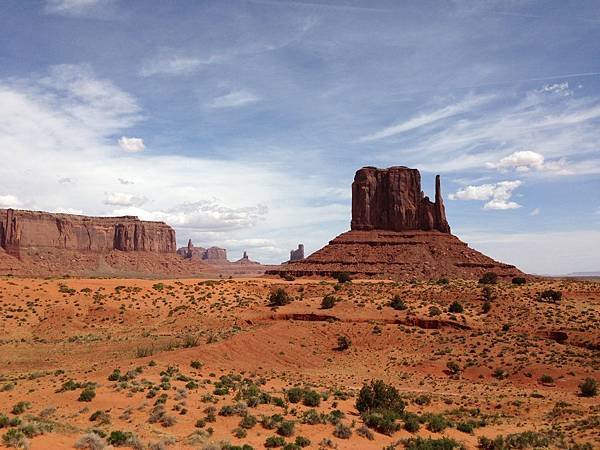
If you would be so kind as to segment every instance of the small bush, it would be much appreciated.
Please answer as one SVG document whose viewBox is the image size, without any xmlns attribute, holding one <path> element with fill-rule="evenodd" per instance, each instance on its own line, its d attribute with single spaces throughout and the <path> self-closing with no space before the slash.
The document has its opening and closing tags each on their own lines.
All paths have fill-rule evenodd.
<svg viewBox="0 0 600 450">
<path fill-rule="evenodd" d="M 429 309 L 429 316 L 431 317 L 438 316 L 442 314 L 442 311 L 436 306 L 431 306 Z"/>
<path fill-rule="evenodd" d="M 335 278 L 338 282 L 342 284 L 351 282 L 351 277 L 349 273 L 347 272 L 338 272 L 333 274 L 333 278 Z"/>
<path fill-rule="evenodd" d="M 552 376 L 545 374 L 544 374 L 540 377 L 539 381 L 542 383 L 546 384 L 550 384 L 554 383 L 554 380 Z"/>
<path fill-rule="evenodd" d="M 483 276 L 479 279 L 479 283 L 482 284 L 497 284 L 498 279 L 498 275 L 496 273 L 492 272 L 488 272 L 483 274 Z"/>
<path fill-rule="evenodd" d="M 269 299 L 269 306 L 283 306 L 289 304 L 292 300 L 288 293 L 283 288 L 279 288 L 270 294 Z"/>
<path fill-rule="evenodd" d="M 13 414 L 17 415 L 21 414 L 27 410 L 31 408 L 31 404 L 28 402 L 24 401 L 20 401 L 14 405 L 11 411 Z"/>
<path fill-rule="evenodd" d="M 482 296 L 485 302 L 490 302 L 492 301 L 494 297 L 494 293 L 493 289 L 489 286 L 484 286 L 482 289 Z"/>
<path fill-rule="evenodd" d="M 130 432 L 125 432 L 118 430 L 111 432 L 107 440 L 110 445 L 117 446 L 123 446 L 129 443 L 134 440 L 134 435 Z"/>
<path fill-rule="evenodd" d="M 586 378 L 579 386 L 581 395 L 584 397 L 595 397 L 598 393 L 598 384 L 596 380 L 592 378 Z"/>
<path fill-rule="evenodd" d="M 89 432 L 82 436 L 74 445 L 75 448 L 81 450 L 103 450 L 106 446 L 105 440 L 97 434 L 92 432 Z"/>
<path fill-rule="evenodd" d="M 386 435 L 391 435 L 400 429 L 400 425 L 396 421 L 399 415 L 393 411 L 389 410 L 379 410 L 379 411 L 363 414 L 363 420 L 366 426 Z"/>
<path fill-rule="evenodd" d="M 80 394 L 78 401 L 85 402 L 91 402 L 92 400 L 96 395 L 94 388 L 90 387 L 86 387 Z"/>
<path fill-rule="evenodd" d="M 447 368 L 452 375 L 460 374 L 461 370 L 460 366 L 457 362 L 453 361 L 448 361 L 446 365 Z"/>
<path fill-rule="evenodd" d="M 449 307 L 448 311 L 451 313 L 463 313 L 464 311 L 462 304 L 457 301 L 454 301 Z"/>
<path fill-rule="evenodd" d="M 333 434 L 336 437 L 342 439 L 349 439 L 352 435 L 352 431 L 350 427 L 349 426 L 342 423 L 338 423 L 335 427 Z"/>
<path fill-rule="evenodd" d="M 297 403 L 301 401 L 304 393 L 303 389 L 296 387 L 294 387 L 287 390 L 286 393 L 287 400 L 291 403 Z"/>
<path fill-rule="evenodd" d="M 282 436 L 289 437 L 293 435 L 295 427 L 295 423 L 293 421 L 287 420 L 283 420 L 279 425 L 277 429 L 277 434 L 281 435 Z"/>
<path fill-rule="evenodd" d="M 446 437 L 439 439 L 432 439 L 430 438 L 426 439 L 419 437 L 413 438 L 404 441 L 405 449 L 408 450 L 451 450 L 463 448 L 460 444 L 454 440 Z"/>
<path fill-rule="evenodd" d="M 337 342 L 337 346 L 336 350 L 341 351 L 347 350 L 351 345 L 351 340 L 347 337 L 342 335 L 338 337 Z"/>
<path fill-rule="evenodd" d="M 321 309 L 330 309 L 334 307 L 336 302 L 337 302 L 337 298 L 334 296 L 330 294 L 328 294 L 322 299 L 321 304 Z"/>
<path fill-rule="evenodd" d="M 486 314 L 490 312 L 491 308 L 491 302 L 489 301 L 485 301 L 482 308 L 484 314 Z"/>
<path fill-rule="evenodd" d="M 306 447 L 308 447 L 311 443 L 310 439 L 307 438 L 303 436 L 297 436 L 295 440 L 295 444 L 303 448 Z"/>
<path fill-rule="evenodd" d="M 319 406 L 321 398 L 321 396 L 318 392 L 310 390 L 305 390 L 303 394 L 303 405 L 309 407 L 315 407 Z"/>
<path fill-rule="evenodd" d="M 538 296 L 541 301 L 544 301 L 556 303 L 560 302 L 562 298 L 562 292 L 560 291 L 555 290 L 551 289 L 547 289 L 539 293 Z"/>
<path fill-rule="evenodd" d="M 432 432 L 440 432 L 447 428 L 448 424 L 446 420 L 442 415 L 434 414 L 429 417 L 427 424 L 427 429 Z"/>
<path fill-rule="evenodd" d="M 526 279 L 523 277 L 516 277 L 512 278 L 512 284 L 517 285 L 523 285 L 526 283 Z"/>
<path fill-rule="evenodd" d="M 414 433 L 416 433 L 420 428 L 420 424 L 418 420 L 418 417 L 414 414 L 406 414 L 404 418 L 404 429 L 409 432 Z"/>
<path fill-rule="evenodd" d="M 394 386 L 388 385 L 381 380 L 377 380 L 365 385 L 361 388 L 356 404 L 356 408 L 360 413 L 381 410 L 389 410 L 401 415 L 405 407 L 405 403 L 401 398 L 399 393 Z"/>
<path fill-rule="evenodd" d="M 271 436 L 266 438 L 264 445 L 266 448 L 270 448 L 281 447 L 286 444 L 285 443 L 285 439 L 283 437 L 279 436 Z"/>
<path fill-rule="evenodd" d="M 390 307 L 396 310 L 405 310 L 408 308 L 407 307 L 404 301 L 399 295 L 395 295 L 391 300 L 389 304 Z"/>
<path fill-rule="evenodd" d="M 28 449 L 28 441 L 26 438 L 25 434 L 21 431 L 15 428 L 11 428 L 2 436 L 2 440 L 4 444 L 8 447 L 19 448 L 23 447 Z"/>
</svg>

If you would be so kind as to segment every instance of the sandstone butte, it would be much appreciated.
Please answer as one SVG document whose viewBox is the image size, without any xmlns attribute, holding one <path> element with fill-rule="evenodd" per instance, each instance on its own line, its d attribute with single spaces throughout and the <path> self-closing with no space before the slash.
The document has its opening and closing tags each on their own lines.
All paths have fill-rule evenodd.
<svg viewBox="0 0 600 450">
<path fill-rule="evenodd" d="M 352 188 L 352 211 L 351 230 L 338 236 L 327 245 L 303 260 L 289 262 L 276 269 L 268 270 L 268 274 L 303 276 L 331 276 L 339 272 L 346 272 L 353 276 L 361 278 L 378 278 L 402 280 L 423 280 L 445 278 L 477 278 L 486 272 L 494 272 L 503 278 L 524 275 L 514 266 L 501 263 L 473 249 L 452 234 L 446 216 L 441 190 L 440 176 L 436 176 L 435 195 L 433 203 L 422 191 L 419 170 L 400 166 L 383 169 L 365 166 L 356 172 Z"/>
<path fill-rule="evenodd" d="M 55 214 L 43 212 L 8 209 L 0 209 L 0 273 L 19 275 L 113 275 L 128 276 L 191 275 L 201 273 L 207 267 L 202 263 L 186 264 L 175 252 L 176 248 L 175 231 L 168 225 L 162 222 L 141 221 L 136 216 L 110 217 L 92 217 L 68 214 Z"/>
</svg>

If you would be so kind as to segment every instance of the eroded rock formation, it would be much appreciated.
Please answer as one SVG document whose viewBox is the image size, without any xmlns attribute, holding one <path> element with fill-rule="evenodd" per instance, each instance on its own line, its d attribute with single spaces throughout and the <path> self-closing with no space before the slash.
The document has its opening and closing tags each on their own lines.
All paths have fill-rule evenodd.
<svg viewBox="0 0 600 450">
<path fill-rule="evenodd" d="M 522 272 L 511 265 L 500 263 L 473 249 L 450 233 L 441 193 L 440 178 L 436 177 L 435 201 L 431 202 L 421 190 L 421 180 L 419 170 L 402 167 L 392 167 L 388 169 L 366 167 L 357 171 L 352 187 L 352 215 L 351 230 L 338 236 L 327 245 L 303 260 L 293 261 L 266 272 L 270 274 L 302 276 L 330 276 L 338 272 L 347 272 L 356 277 L 404 280 L 426 280 L 444 278 L 479 278 L 484 272 L 492 271 L 503 277 L 522 276 Z"/>
<path fill-rule="evenodd" d="M 302 260 L 305 258 L 304 253 L 304 245 L 302 244 L 298 244 L 298 248 L 290 251 L 290 257 L 289 261 L 297 261 Z"/>
<path fill-rule="evenodd" d="M 450 227 L 446 219 L 445 210 L 441 194 L 440 177 L 436 175 L 435 201 L 431 202 L 424 194 L 421 188 L 421 178 L 418 170 L 401 166 L 385 169 L 379 169 L 372 167 L 365 167 L 357 171 L 352 186 L 352 213 L 351 230 L 371 230 L 375 229 L 396 231 L 419 230 L 429 231 L 435 230 L 445 233 L 450 233 Z"/>
<path fill-rule="evenodd" d="M 175 240 L 175 231 L 165 223 L 142 221 L 134 216 L 112 217 L 93 217 L 65 214 L 55 214 L 44 212 L 7 209 L 0 209 L 0 245 L 8 254 L 19 258 L 23 250 L 29 248 L 51 248 L 91 252 L 108 252 L 112 250 L 118 250 L 127 252 L 138 251 L 161 253 L 174 252 L 176 247 Z"/>
<path fill-rule="evenodd" d="M 226 249 L 215 247 L 203 248 L 205 247 L 196 247 L 192 244 L 192 240 L 190 239 L 186 247 L 182 247 L 177 250 L 177 253 L 184 258 L 189 259 L 196 260 L 211 264 L 223 264 L 228 262 Z"/>
</svg>

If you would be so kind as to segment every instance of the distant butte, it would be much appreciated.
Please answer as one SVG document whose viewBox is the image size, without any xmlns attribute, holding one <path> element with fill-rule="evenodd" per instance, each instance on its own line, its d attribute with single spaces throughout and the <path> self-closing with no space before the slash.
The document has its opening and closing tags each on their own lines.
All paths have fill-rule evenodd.
<svg viewBox="0 0 600 450">
<path fill-rule="evenodd" d="M 424 280 L 444 278 L 477 278 L 486 272 L 492 271 L 503 277 L 522 275 L 521 271 L 511 265 L 501 263 L 473 249 L 452 234 L 446 216 L 441 190 L 441 178 L 436 175 L 435 194 L 433 203 L 422 191 L 419 170 L 400 166 L 383 169 L 364 167 L 357 171 L 352 186 L 352 211 L 351 230 L 338 236 L 327 245 L 303 260 L 292 261 L 268 272 L 272 274 L 302 276 L 330 276 L 338 272 L 347 272 L 356 277 L 404 280 Z"/>
</svg>

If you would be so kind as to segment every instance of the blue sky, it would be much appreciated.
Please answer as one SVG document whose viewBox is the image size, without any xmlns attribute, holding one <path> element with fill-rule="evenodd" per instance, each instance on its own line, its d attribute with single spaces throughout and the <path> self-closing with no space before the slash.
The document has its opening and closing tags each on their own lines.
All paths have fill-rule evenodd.
<svg viewBox="0 0 600 450">
<path fill-rule="evenodd" d="M 229 1 L 2 0 L 0 8 L 0 206 L 100 215 L 136 214 L 145 219 L 165 220 L 176 228 L 181 245 L 191 236 L 196 244 L 228 247 L 230 259 L 237 259 L 243 250 L 262 262 L 281 262 L 300 241 L 310 253 L 350 226 L 350 186 L 355 170 L 364 165 L 405 165 L 421 169 L 425 193 L 433 193 L 433 176 L 440 172 L 452 231 L 472 246 L 529 272 L 553 274 L 600 270 L 600 3 L 596 1 L 318 1 L 234 0 Z"/>
</svg>

